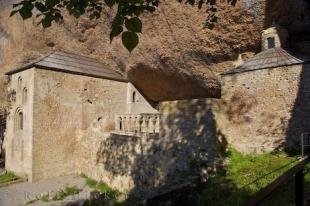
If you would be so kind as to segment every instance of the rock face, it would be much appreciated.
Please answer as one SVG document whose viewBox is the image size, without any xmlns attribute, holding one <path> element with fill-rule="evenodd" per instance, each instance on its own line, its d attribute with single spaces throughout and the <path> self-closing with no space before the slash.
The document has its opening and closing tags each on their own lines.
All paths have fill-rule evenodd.
<svg viewBox="0 0 310 206">
<path fill-rule="evenodd" d="M 256 50 L 259 40 L 259 33 L 262 25 L 262 21 L 246 10 L 246 5 L 241 2 L 235 7 L 226 6 L 226 1 L 221 1 L 219 8 L 219 14 L 220 18 L 218 26 L 212 30 L 202 29 L 206 16 L 203 10 L 198 12 L 196 8 L 180 4 L 176 1 L 163 2 L 155 13 L 143 17 L 144 27 L 139 46 L 131 55 L 123 47 L 117 38 L 111 45 L 108 38 L 110 23 L 113 15 L 107 10 L 102 19 L 95 21 L 89 21 L 86 17 L 78 20 L 68 17 L 63 25 L 55 25 L 51 28 L 45 30 L 37 26 L 35 19 L 24 22 L 18 16 L 9 18 L 10 7 L 2 0 L 0 26 L 7 35 L 8 42 L 1 52 L 3 71 L 21 62 L 26 61 L 50 50 L 56 48 L 68 51 L 74 51 L 81 54 L 101 59 L 119 70 L 126 71 L 134 70 L 130 76 L 131 80 L 141 88 L 148 88 L 146 81 L 142 82 L 140 75 L 145 70 L 159 71 L 160 75 L 152 75 L 148 82 L 156 87 L 161 84 L 167 86 L 168 91 L 158 91 L 154 94 L 150 93 L 148 89 L 143 89 L 150 95 L 149 99 L 156 101 L 167 99 L 170 95 L 173 99 L 198 97 L 206 97 L 206 95 L 219 96 L 219 82 L 209 69 L 215 63 L 232 59 L 238 51 Z M 173 98 L 174 91 L 178 86 L 183 93 L 177 95 Z M 210 89 L 214 92 L 201 92 L 201 89 Z M 188 77 L 195 79 L 187 83 Z M 189 91 L 193 92 L 192 96 L 188 96 Z M 166 74 L 167 78 L 160 78 Z M 217 68 L 212 72 L 217 73 Z M 140 67 L 143 62 L 144 66 Z"/>
<path fill-rule="evenodd" d="M 299 31 L 303 28 L 309 28 L 309 18 L 306 1 L 302 0 L 261 0 L 257 1 L 249 0 L 240 0 L 235 7 L 228 6 L 224 0 L 219 0 L 219 23 L 213 30 L 202 29 L 206 16 L 203 10 L 199 11 L 195 8 L 180 4 L 176 1 L 169 1 L 163 2 L 156 12 L 143 17 L 144 27 L 139 46 L 131 55 L 124 49 L 119 39 L 110 44 L 108 36 L 110 24 L 113 16 L 110 11 L 105 11 L 103 17 L 97 21 L 89 21 L 86 17 L 78 20 L 67 17 L 63 25 L 55 25 L 51 28 L 45 30 L 37 26 L 36 20 L 31 20 L 24 22 L 17 16 L 9 18 L 12 1 L 2 0 L 0 10 L 0 42 L 1 48 L 0 55 L 2 72 L 22 62 L 33 58 L 54 48 L 75 52 L 103 60 L 118 70 L 127 71 L 133 70 L 129 76 L 132 81 L 154 101 L 212 96 L 217 97 L 219 93 L 219 83 L 213 73 L 221 72 L 232 66 L 231 60 L 235 59 L 239 53 L 259 51 L 260 33 L 262 28 L 268 26 L 274 21 L 289 27 L 291 33 L 297 34 L 292 39 L 303 39 L 306 35 Z M 153 88 L 160 88 L 154 91 L 149 89 L 150 85 L 154 85 Z M 166 90 L 160 89 L 162 84 Z M 190 77 L 191 81 L 187 82 Z"/>
<path fill-rule="evenodd" d="M 152 68 L 145 64 L 139 64 L 129 70 L 128 75 L 129 80 L 138 88 L 142 91 L 149 100 L 157 102 L 166 101 L 180 100 L 185 99 L 193 99 L 204 98 L 208 97 L 219 98 L 221 94 L 221 90 L 219 81 L 213 73 L 208 69 L 204 72 L 195 73 L 189 74 L 180 72 L 175 68 L 164 69 L 158 68 Z"/>
</svg>

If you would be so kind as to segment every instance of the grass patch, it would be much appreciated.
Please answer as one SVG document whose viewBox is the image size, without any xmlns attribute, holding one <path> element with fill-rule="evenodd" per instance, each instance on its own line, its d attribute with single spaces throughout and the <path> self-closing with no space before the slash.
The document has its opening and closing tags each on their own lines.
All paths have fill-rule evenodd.
<svg viewBox="0 0 310 206">
<path fill-rule="evenodd" d="M 86 185 L 90 187 L 91 188 L 96 188 L 98 182 L 90 178 L 86 178 Z"/>
<path fill-rule="evenodd" d="M 13 173 L 11 172 L 7 172 L 4 174 L 0 175 L 0 184 L 11 182 L 15 180 L 17 180 L 20 178 Z"/>
<path fill-rule="evenodd" d="M 84 175 L 81 175 L 81 177 L 85 178 L 85 182 L 87 186 L 96 190 L 103 194 L 105 194 L 112 200 L 117 200 L 118 198 L 121 194 L 120 192 L 108 186 L 109 185 L 101 181 L 99 182 Z"/>
<path fill-rule="evenodd" d="M 273 205 L 290 206 L 295 206 L 295 194 L 294 196 L 295 190 L 294 191 L 295 186 L 295 182 L 294 177 L 290 177 L 282 186 L 277 189 L 265 200 L 259 205 L 262 206 L 269 206 Z M 310 173 L 308 172 L 310 168 L 310 165 L 308 164 L 305 171 L 307 171 L 304 175 L 304 189 L 305 201 L 304 205 L 310 205 L 309 199 L 310 185 Z"/>
<path fill-rule="evenodd" d="M 256 192 L 267 185 L 285 172 L 290 168 L 294 166 L 298 161 L 296 157 L 291 157 L 287 156 L 284 152 L 280 152 L 270 153 L 259 155 L 243 155 L 235 150 L 231 150 L 229 155 L 230 161 L 228 167 L 228 171 L 227 176 L 232 179 L 233 179 L 238 189 L 239 188 L 246 188 L 252 193 Z"/>
<path fill-rule="evenodd" d="M 28 201 L 27 200 L 26 205 L 28 205 L 32 204 L 38 201 L 37 199 L 33 199 Z"/>
<path fill-rule="evenodd" d="M 41 196 L 31 200 L 27 201 L 26 205 L 32 204 L 40 200 L 40 201 L 45 202 L 58 201 L 63 200 L 67 197 L 78 194 L 81 190 L 79 189 L 75 186 L 66 186 L 64 189 L 60 190 L 59 189 L 56 193 L 54 192 L 47 193 L 42 195 Z"/>
<path fill-rule="evenodd" d="M 65 199 L 66 197 L 78 194 L 80 192 L 80 188 L 79 190 L 76 186 L 71 187 L 67 186 L 66 185 L 65 189 L 57 191 L 55 195 L 52 198 L 53 201 L 56 201 Z"/>
<path fill-rule="evenodd" d="M 39 200 L 43 201 L 44 202 L 49 202 L 49 194 L 46 194 L 42 195 L 42 196 Z"/>
<path fill-rule="evenodd" d="M 209 180 L 202 190 L 202 191 L 197 197 L 197 205 L 206 205 L 211 204 L 215 206 L 234 205 L 240 205 L 252 195 L 269 184 L 286 171 L 297 163 L 297 158 L 288 156 L 282 152 L 277 152 L 258 155 L 244 155 L 231 148 L 228 153 L 229 162 L 226 173 L 218 174 L 214 177 L 209 179 Z"/>
</svg>

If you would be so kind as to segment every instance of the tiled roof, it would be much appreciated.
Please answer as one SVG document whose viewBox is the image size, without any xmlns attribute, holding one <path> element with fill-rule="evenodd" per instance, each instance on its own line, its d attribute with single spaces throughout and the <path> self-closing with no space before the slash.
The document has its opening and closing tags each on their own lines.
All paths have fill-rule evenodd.
<svg viewBox="0 0 310 206">
<path fill-rule="evenodd" d="M 111 69 L 105 64 L 95 59 L 75 54 L 64 52 L 58 51 L 54 51 L 45 56 L 39 58 L 35 60 L 16 69 L 10 71 L 5 74 L 10 75 L 34 67 L 41 69 L 44 69 L 76 74 L 101 78 L 114 80 L 118 81 L 122 81 L 127 82 L 126 78 L 121 74 Z"/>
<path fill-rule="evenodd" d="M 272 48 L 261 52 L 257 54 L 252 58 L 248 61 L 247 61 L 243 64 L 223 74 L 224 75 L 239 73 L 257 70 L 285 66 L 300 64 L 304 63 L 304 61 L 300 59 L 295 57 L 282 48 Z"/>
</svg>

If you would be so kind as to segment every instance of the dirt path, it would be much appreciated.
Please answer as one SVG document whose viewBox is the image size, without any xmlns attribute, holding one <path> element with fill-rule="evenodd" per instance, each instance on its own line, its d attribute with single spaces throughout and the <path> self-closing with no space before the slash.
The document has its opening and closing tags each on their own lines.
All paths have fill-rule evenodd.
<svg viewBox="0 0 310 206">
<path fill-rule="evenodd" d="M 75 186 L 83 190 L 77 195 L 68 197 L 62 201 L 58 201 L 50 202 L 46 203 L 41 201 L 37 201 L 30 205 L 40 206 L 54 205 L 56 206 L 61 205 L 65 202 L 83 198 L 86 198 L 89 193 L 89 188 L 85 184 L 85 180 L 78 176 L 63 176 L 65 177 L 60 177 L 42 181 L 34 183 L 24 182 L 15 184 L 5 187 L 0 188 L 0 206 L 20 206 L 24 205 L 31 200 L 36 199 L 36 197 L 44 194 L 58 191 L 63 189 L 67 186 Z"/>
</svg>

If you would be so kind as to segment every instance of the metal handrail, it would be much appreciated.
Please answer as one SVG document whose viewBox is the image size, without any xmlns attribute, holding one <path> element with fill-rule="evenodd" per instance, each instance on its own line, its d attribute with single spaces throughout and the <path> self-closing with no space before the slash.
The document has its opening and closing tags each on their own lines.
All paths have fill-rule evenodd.
<svg viewBox="0 0 310 206">
<path fill-rule="evenodd" d="M 298 164 L 293 167 L 286 172 L 275 180 L 270 184 L 255 194 L 248 200 L 242 205 L 245 206 L 253 206 L 257 205 L 263 201 L 272 194 L 273 190 L 274 191 L 280 186 L 284 183 L 290 178 L 294 176 L 295 176 L 295 205 L 298 206 L 303 206 L 304 199 L 303 195 L 304 187 L 304 176 L 303 171 L 305 167 L 310 161 L 310 156 L 305 157 L 300 159 Z"/>
<path fill-rule="evenodd" d="M 302 133 L 301 136 L 301 154 L 302 158 L 304 156 L 304 152 L 305 148 L 309 148 L 310 146 L 310 133 Z"/>
</svg>

